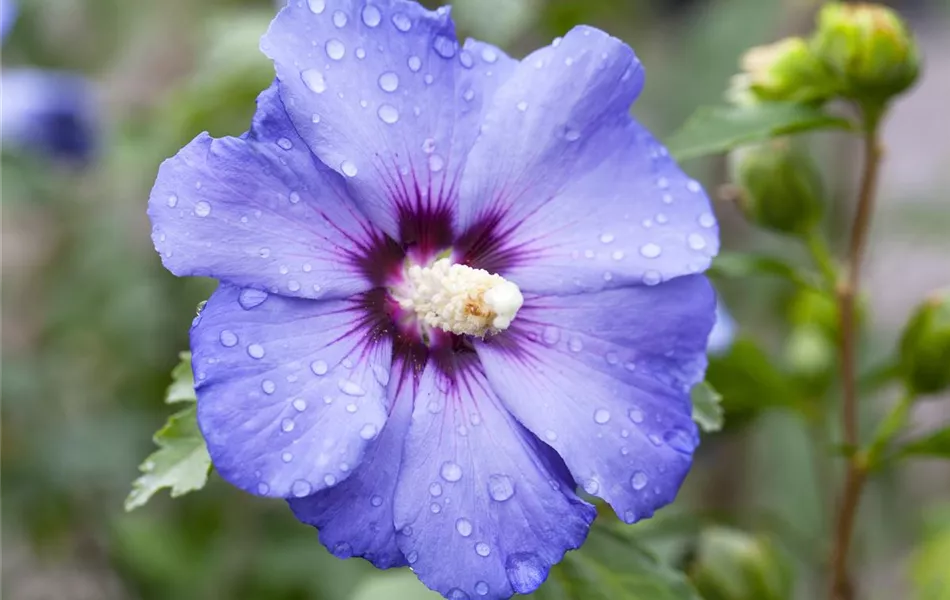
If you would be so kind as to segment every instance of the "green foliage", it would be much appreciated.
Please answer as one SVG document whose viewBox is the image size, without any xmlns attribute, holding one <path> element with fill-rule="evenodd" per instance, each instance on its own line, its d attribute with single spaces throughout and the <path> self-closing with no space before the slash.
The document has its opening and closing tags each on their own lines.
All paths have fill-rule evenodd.
<svg viewBox="0 0 950 600">
<path fill-rule="evenodd" d="M 737 530 L 720 527 L 714 527 L 702 532 L 699 539 L 696 557 L 689 569 L 690 577 L 705 600 L 787 600 L 792 598 L 792 580 L 791 569 L 787 559 L 769 538 L 762 535 L 753 535 Z"/>
<path fill-rule="evenodd" d="M 196 403 L 190 353 L 184 352 L 180 355 L 181 361 L 172 372 L 173 380 L 166 395 L 166 403 L 191 402 L 192 405 L 172 415 L 163 428 L 156 433 L 153 440 L 160 449 L 153 453 L 141 464 L 140 469 L 143 473 L 133 484 L 133 489 L 125 501 L 125 510 L 132 510 L 145 504 L 159 489 L 170 488 L 172 498 L 203 488 L 206 483 L 211 464 L 204 440 L 197 426 Z"/>
<path fill-rule="evenodd" d="M 901 371 L 906 385 L 918 394 L 932 394 L 943 390 L 950 386 L 950 294 L 946 293 L 935 294 L 919 306 L 908 323 L 901 339 L 900 350 Z"/>
<path fill-rule="evenodd" d="M 915 553 L 910 566 L 910 577 L 916 589 L 915 600 L 950 600 L 950 531 L 950 506 L 944 506 L 941 510 L 936 512 L 929 520 L 924 540 Z"/>
<path fill-rule="evenodd" d="M 778 277 L 803 287 L 812 287 L 817 285 L 817 281 L 791 263 L 781 258 L 767 255 L 735 252 L 722 252 L 714 260 L 709 272 L 713 277 L 734 278 L 746 278 L 754 276 Z"/>
<path fill-rule="evenodd" d="M 731 421 L 742 422 L 769 408 L 788 408 L 796 406 L 801 399 L 789 377 L 776 366 L 774 361 L 757 342 L 748 337 L 738 337 L 727 353 L 717 357 L 710 357 L 707 379 L 723 397 L 722 404 Z"/>
<path fill-rule="evenodd" d="M 708 382 L 704 381 L 694 386 L 691 392 L 691 399 L 693 408 L 692 417 L 702 430 L 708 433 L 720 431 L 723 427 L 725 414 L 722 405 L 722 397 Z"/>
<path fill-rule="evenodd" d="M 724 152 L 740 146 L 781 136 L 809 131 L 833 129 L 848 129 L 852 126 L 847 120 L 830 114 L 817 107 L 792 103 L 767 103 L 745 106 L 700 107 L 668 141 L 668 148 L 677 159 L 682 160 Z"/>
<path fill-rule="evenodd" d="M 764 46 L 752 48 L 742 58 L 743 74 L 734 78 L 734 86 L 729 93 L 737 105 L 761 101 L 808 103 L 820 103 L 836 95 L 840 88 L 840 83 L 816 55 L 803 38 L 792 37 Z"/>
<path fill-rule="evenodd" d="M 943 458 L 950 458 L 950 427 L 946 427 L 929 435 L 911 440 L 901 447 L 898 453 L 902 456 L 926 457 Z"/>
</svg>

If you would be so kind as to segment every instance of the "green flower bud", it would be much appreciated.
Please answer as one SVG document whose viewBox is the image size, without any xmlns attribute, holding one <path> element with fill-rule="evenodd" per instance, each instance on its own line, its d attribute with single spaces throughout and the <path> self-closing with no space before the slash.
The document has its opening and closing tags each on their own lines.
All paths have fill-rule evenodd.
<svg viewBox="0 0 950 600">
<path fill-rule="evenodd" d="M 919 306 L 906 327 L 901 342 L 901 368 L 906 385 L 915 392 L 922 394 L 936 393 L 950 387 L 950 290 L 934 295 Z"/>
<path fill-rule="evenodd" d="M 904 23 L 894 11 L 881 5 L 830 3 L 825 5 L 819 15 L 817 31 L 811 43 L 814 52 L 845 84 L 845 95 L 864 100 L 883 101 L 907 89 L 917 79 L 919 68 L 919 54 L 916 42 Z"/>
<path fill-rule="evenodd" d="M 820 173 L 810 156 L 796 147 L 788 139 L 780 139 L 740 149 L 732 154 L 734 179 L 741 189 L 737 202 L 739 207 L 748 219 L 754 224 L 788 234 L 803 235 L 811 231 L 821 219 L 823 212 L 823 193 Z"/>
<path fill-rule="evenodd" d="M 791 37 L 769 45 L 754 47 L 744 54 L 741 60 L 742 74 L 734 79 L 730 97 L 739 104 L 748 103 L 740 100 L 744 92 L 754 101 L 779 101 L 800 102 L 825 101 L 836 95 L 839 90 L 839 81 L 821 60 L 817 58 L 805 40 L 798 37 Z"/>
<path fill-rule="evenodd" d="M 695 560 L 689 569 L 689 576 L 704 600 L 784 600 L 791 597 L 792 585 L 791 573 L 787 559 L 768 538 L 721 527 L 705 530 L 700 536 Z"/>
</svg>

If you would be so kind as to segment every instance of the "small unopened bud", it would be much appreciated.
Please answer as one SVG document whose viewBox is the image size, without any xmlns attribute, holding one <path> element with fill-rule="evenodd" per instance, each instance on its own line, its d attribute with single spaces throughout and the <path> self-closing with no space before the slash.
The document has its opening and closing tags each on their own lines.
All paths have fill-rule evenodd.
<svg viewBox="0 0 950 600">
<path fill-rule="evenodd" d="M 931 297 L 919 306 L 910 320 L 903 334 L 901 345 L 901 369 L 906 385 L 917 393 L 928 394 L 942 391 L 950 387 L 950 289 Z"/>
<path fill-rule="evenodd" d="M 740 89 L 745 88 L 754 100 L 767 101 L 807 102 L 828 100 L 839 91 L 839 81 L 820 59 L 816 57 L 805 40 L 798 37 L 790 37 L 771 44 L 752 48 L 741 59 L 742 74 L 734 80 L 730 97 L 734 100 L 741 95 Z"/>
<path fill-rule="evenodd" d="M 823 215 L 823 193 L 820 173 L 809 155 L 795 147 L 786 139 L 780 139 L 740 149 L 733 153 L 734 180 L 742 190 L 737 201 L 740 209 L 753 224 L 788 234 L 803 235 L 811 231 Z"/>
<path fill-rule="evenodd" d="M 711 600 L 781 600 L 791 596 L 792 582 L 788 560 L 768 538 L 721 527 L 713 527 L 703 532 L 700 536 L 695 560 L 689 569 L 690 578 L 702 597 Z"/>
<path fill-rule="evenodd" d="M 916 80 L 919 70 L 919 53 L 915 40 L 900 17 L 890 8 L 874 4 L 847 4 L 835 2 L 825 5 L 819 15 L 817 32 L 812 40 L 812 48 L 816 56 L 841 79 L 845 87 L 844 95 L 865 100 L 885 100 L 907 89 Z"/>
</svg>

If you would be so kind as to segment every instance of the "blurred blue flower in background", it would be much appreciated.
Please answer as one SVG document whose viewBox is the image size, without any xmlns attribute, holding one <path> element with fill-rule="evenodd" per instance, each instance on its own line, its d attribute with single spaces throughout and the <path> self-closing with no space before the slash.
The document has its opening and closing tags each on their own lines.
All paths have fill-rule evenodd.
<svg viewBox="0 0 950 600">
<path fill-rule="evenodd" d="M 3 68 L 0 74 L 0 134 L 4 148 L 11 148 L 55 159 L 83 163 L 94 157 L 99 129 L 95 92 L 91 83 L 79 74 L 24 67 Z M 0 0 L 0 33 L 4 39 L 13 26 L 17 16 L 18 6 L 10 0 Z"/>
<path fill-rule="evenodd" d="M 177 275 L 217 277 L 222 283 L 194 322 L 191 337 L 200 426 L 216 469 L 227 480 L 252 494 L 288 499 L 297 518 L 319 528 L 321 541 L 338 557 L 362 556 L 380 568 L 409 565 L 424 583 L 451 599 L 506 597 L 535 590 L 566 551 L 581 546 L 596 512 L 575 490 L 605 499 L 626 523 L 637 522 L 673 500 L 691 464 L 699 435 L 691 417 L 689 390 L 702 379 L 715 299 L 703 272 L 718 249 L 718 230 L 705 193 L 628 112 L 644 84 L 643 67 L 628 46 L 596 29 L 581 26 L 518 63 L 492 45 L 470 40 L 460 47 L 447 9 L 431 12 L 407 0 L 308 0 L 283 8 L 261 44 L 277 68 L 277 81 L 259 97 L 257 115 L 245 137 L 215 139 L 204 133 L 162 166 L 149 201 L 153 241 L 167 268 Z"/>
<path fill-rule="evenodd" d="M 708 339 L 708 353 L 711 355 L 720 355 L 726 353 L 732 345 L 735 338 L 737 325 L 735 321 L 724 305 L 721 296 L 717 300 L 715 324 L 710 332 Z"/>
</svg>

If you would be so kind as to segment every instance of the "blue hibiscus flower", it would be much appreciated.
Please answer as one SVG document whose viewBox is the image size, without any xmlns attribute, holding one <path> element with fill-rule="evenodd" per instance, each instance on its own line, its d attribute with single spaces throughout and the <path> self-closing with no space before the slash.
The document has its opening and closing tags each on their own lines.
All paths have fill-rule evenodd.
<svg viewBox="0 0 950 600">
<path fill-rule="evenodd" d="M 287 498 L 297 518 L 318 528 L 321 540 L 337 557 L 361 556 L 382 568 L 409 564 L 426 585 L 449 598 L 504 598 L 536 589 L 565 551 L 581 546 L 596 512 L 576 489 L 607 500 L 622 520 L 633 523 L 672 501 L 689 468 L 699 436 L 690 416 L 689 390 L 704 374 L 706 340 L 714 321 L 715 295 L 702 273 L 718 249 L 717 225 L 704 192 L 628 112 L 643 85 L 643 69 L 629 47 L 600 31 L 582 26 L 519 62 L 481 41 L 458 44 L 447 9 L 431 12 L 408 0 L 311 0 L 293 2 L 276 17 L 261 46 L 276 65 L 277 81 L 261 95 L 250 131 L 239 139 L 200 136 L 162 166 L 149 203 L 155 245 L 167 268 L 177 275 L 210 276 L 222 281 L 191 329 L 199 423 L 217 471 L 232 484 L 257 495 Z"/>
</svg>

